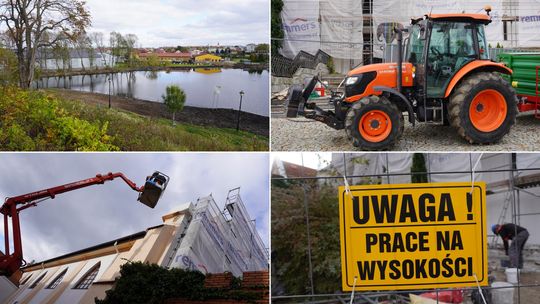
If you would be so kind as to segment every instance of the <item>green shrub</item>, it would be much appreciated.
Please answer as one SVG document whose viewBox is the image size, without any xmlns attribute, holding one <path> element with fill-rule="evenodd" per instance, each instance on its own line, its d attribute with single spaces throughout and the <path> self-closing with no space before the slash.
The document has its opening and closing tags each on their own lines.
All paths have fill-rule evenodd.
<svg viewBox="0 0 540 304">
<path fill-rule="evenodd" d="M 0 146 L 2 150 L 18 150 L 22 151 L 37 150 L 47 151 L 56 150 L 104 151 L 119 150 L 111 143 L 113 139 L 107 134 L 108 123 L 90 122 L 74 117 L 60 107 L 57 100 L 41 92 L 31 91 L 24 91 L 13 87 L 3 88 L 4 94 L 0 96 Z"/>
<path fill-rule="evenodd" d="M 120 304 L 127 303 L 131 304 L 146 303 L 163 303 L 166 299 L 180 298 L 192 300 L 230 299 L 253 302 L 262 299 L 263 295 L 260 291 L 246 290 L 235 290 L 236 286 L 232 285 L 233 289 L 208 289 L 204 288 L 205 275 L 198 271 L 194 271 L 175 268 L 169 270 L 158 265 L 139 262 L 131 262 L 121 266 L 120 276 L 116 281 L 113 289 L 106 291 L 106 295 L 105 299 L 101 300 L 96 299 L 96 304 Z M 240 282 L 236 278 L 232 281 Z"/>
</svg>

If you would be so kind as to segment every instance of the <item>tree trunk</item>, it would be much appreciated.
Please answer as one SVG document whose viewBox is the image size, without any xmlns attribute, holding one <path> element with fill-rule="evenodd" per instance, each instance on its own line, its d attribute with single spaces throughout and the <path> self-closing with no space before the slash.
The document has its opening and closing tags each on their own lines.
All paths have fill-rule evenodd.
<svg viewBox="0 0 540 304">
<path fill-rule="evenodd" d="M 19 63 L 23 63 L 24 64 L 19 64 L 19 84 L 22 89 L 26 89 L 25 80 L 27 77 L 25 70 L 24 60 L 24 56 L 21 51 L 20 53 L 18 50 L 17 54 L 17 58 Z"/>
<path fill-rule="evenodd" d="M 176 111 L 173 111 L 172 114 L 172 123 L 174 127 L 176 125 L 175 116 Z"/>
</svg>

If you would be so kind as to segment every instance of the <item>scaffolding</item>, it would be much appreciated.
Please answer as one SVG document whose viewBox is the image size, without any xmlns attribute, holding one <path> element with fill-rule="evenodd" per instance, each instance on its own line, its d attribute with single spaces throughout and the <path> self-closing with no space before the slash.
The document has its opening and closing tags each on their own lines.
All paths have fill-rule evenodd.
<svg viewBox="0 0 540 304">
<path fill-rule="evenodd" d="M 220 209 L 211 195 L 199 198 L 195 204 L 189 206 L 189 215 L 179 226 L 175 234 L 175 238 L 167 255 L 166 266 L 170 268 L 181 268 L 200 271 L 206 273 L 217 273 L 228 271 L 239 277 L 245 272 L 264 270 L 268 269 L 268 255 L 264 244 L 257 231 L 255 224 L 251 219 L 240 196 L 240 188 L 236 188 L 229 191 L 224 208 Z"/>
<path fill-rule="evenodd" d="M 339 73 L 344 73 L 356 66 L 361 65 L 384 62 L 391 62 L 396 56 L 396 46 L 391 35 L 387 35 L 390 31 L 384 28 L 386 21 L 399 22 L 404 26 L 408 25 L 405 21 L 414 16 L 405 16 L 406 11 L 385 11 L 385 1 L 373 0 L 362 0 L 362 28 L 357 30 L 363 32 L 359 41 L 341 41 L 331 40 L 320 31 L 318 38 L 301 38 L 287 37 L 283 39 L 271 37 L 272 40 L 280 40 L 283 44 L 296 43 L 303 45 L 309 54 L 311 49 L 313 54 L 320 48 L 327 52 L 328 49 L 339 49 L 342 54 L 347 50 L 351 50 L 347 56 L 334 57 L 334 68 Z M 535 16 L 536 9 L 540 9 L 540 2 L 532 0 L 500 0 L 493 4 L 499 9 L 492 17 L 499 22 L 501 29 L 496 31 L 500 37 L 500 41 L 495 41 L 490 47 L 491 58 L 496 60 L 496 55 L 503 51 L 508 52 L 522 51 L 522 47 L 526 46 L 527 50 L 540 48 L 540 36 L 528 29 L 540 16 Z M 479 0 L 469 0 L 460 4 L 465 5 L 469 13 L 482 13 L 486 2 Z M 284 2 L 301 2 L 308 11 L 315 7 L 323 6 L 328 1 L 320 0 L 290 0 Z M 318 21 L 322 21 L 322 14 L 319 9 Z M 362 50 L 362 56 L 355 55 L 358 49 Z M 449 1 L 445 6 L 458 3 L 455 1 Z M 285 57 L 294 57 L 295 54 L 286 53 Z M 412 6 L 412 3 L 401 1 L 407 5 Z M 441 4 L 434 3 L 436 9 Z M 456 9 L 464 9 L 463 6 Z M 420 14 L 430 13 L 427 11 Z M 395 4 L 400 4 L 397 0 Z"/>
<path fill-rule="evenodd" d="M 536 198 L 540 196 L 533 191 L 540 189 L 540 163 L 526 167 L 517 167 L 517 158 L 515 153 L 460 153 L 468 156 L 469 160 L 461 164 L 464 169 L 458 169 L 450 164 L 442 164 L 451 170 L 435 170 L 428 165 L 424 172 L 416 172 L 392 171 L 391 158 L 398 158 L 402 155 L 412 156 L 414 153 L 332 153 L 332 164 L 318 170 L 319 174 L 315 177 L 303 176 L 274 176 L 271 181 L 278 182 L 296 183 L 304 187 L 308 183 L 315 183 L 319 185 L 330 185 L 336 188 L 345 185 L 363 183 L 395 183 L 396 178 L 410 178 L 415 175 L 427 175 L 430 181 L 437 180 L 436 176 L 448 177 L 453 176 L 462 181 L 468 177 L 471 182 L 478 181 L 478 176 L 483 175 L 487 180 L 487 193 L 488 199 L 499 194 L 504 194 L 500 213 L 494 218 L 498 224 L 509 222 L 519 225 L 523 217 L 540 215 L 540 205 L 536 206 L 536 210 L 522 211 L 522 200 L 524 195 L 529 195 Z M 272 303 L 343 303 L 372 304 L 390 300 L 394 303 L 409 303 L 407 294 L 412 293 L 435 292 L 437 295 L 445 289 L 417 290 L 372 292 L 355 292 L 353 298 L 351 293 L 317 293 L 314 289 L 314 277 L 309 283 L 307 289 L 312 291 L 308 294 L 295 295 L 291 294 L 273 294 Z M 521 295 L 522 290 L 528 288 L 535 288 L 540 291 L 540 284 L 536 283 L 532 284 L 524 283 L 518 271 L 518 283 L 511 287 L 482 287 L 483 292 L 503 288 L 514 288 L 518 304 L 531 302 L 523 302 Z M 351 164 L 366 156 L 373 161 L 373 155 L 378 155 L 378 165 L 382 170 L 371 169 L 358 175 L 359 170 L 351 170 Z M 495 156 L 506 159 L 506 163 L 498 164 L 489 168 L 477 168 L 478 164 L 486 161 Z M 500 238 L 490 233 L 488 237 L 492 238 L 488 243 L 490 249 L 500 249 Z M 304 199 L 306 207 L 306 233 L 309 233 L 309 214 L 307 208 L 309 199 L 304 190 Z M 424 153 L 427 165 L 434 153 Z M 470 292 L 477 291 L 480 287 L 459 289 Z M 312 252 L 312 245 L 308 240 L 307 251 Z M 272 284 L 279 283 L 273 272 Z M 312 269 L 310 266 L 308 277 L 313 278 Z M 308 263 L 312 264 L 311 255 L 307 255 Z M 536 154 L 536 161 L 540 160 L 540 154 Z M 272 235 L 281 233 L 273 230 Z M 369 167 L 369 160 L 363 164 Z M 304 153 L 301 153 L 302 163 Z M 273 263 L 273 268 L 278 266 Z"/>
</svg>

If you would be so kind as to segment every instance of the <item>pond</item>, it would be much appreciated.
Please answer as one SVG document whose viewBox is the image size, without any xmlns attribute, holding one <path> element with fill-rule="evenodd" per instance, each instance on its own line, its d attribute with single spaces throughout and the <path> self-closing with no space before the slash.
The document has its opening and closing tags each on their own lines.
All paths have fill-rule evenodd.
<svg viewBox="0 0 540 304">
<path fill-rule="evenodd" d="M 173 84 L 180 86 L 186 93 L 186 105 L 195 107 L 210 108 L 238 109 L 240 101 L 240 91 L 244 92 L 242 100 L 242 111 L 248 112 L 264 116 L 269 116 L 269 74 L 266 70 L 254 72 L 250 72 L 239 69 L 198 68 L 194 69 L 163 71 L 140 71 L 111 74 L 110 89 L 112 95 L 158 102 L 162 102 L 162 97 L 167 86 Z M 41 88 L 61 88 L 96 93 L 109 94 L 109 74 L 98 74 L 96 75 L 82 75 L 63 77 L 49 77 L 38 80 L 34 83 L 34 87 Z"/>
</svg>

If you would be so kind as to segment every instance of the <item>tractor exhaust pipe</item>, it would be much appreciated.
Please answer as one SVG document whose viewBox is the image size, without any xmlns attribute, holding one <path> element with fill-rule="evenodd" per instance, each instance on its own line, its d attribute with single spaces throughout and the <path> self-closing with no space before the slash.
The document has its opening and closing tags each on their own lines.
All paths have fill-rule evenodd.
<svg viewBox="0 0 540 304">
<path fill-rule="evenodd" d="M 402 93 L 402 74 L 403 50 L 402 43 L 403 37 L 402 30 L 397 27 L 394 27 L 394 30 L 397 35 L 398 48 L 397 69 L 397 88 L 398 92 Z"/>
</svg>

